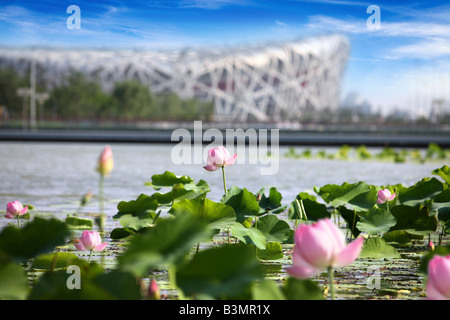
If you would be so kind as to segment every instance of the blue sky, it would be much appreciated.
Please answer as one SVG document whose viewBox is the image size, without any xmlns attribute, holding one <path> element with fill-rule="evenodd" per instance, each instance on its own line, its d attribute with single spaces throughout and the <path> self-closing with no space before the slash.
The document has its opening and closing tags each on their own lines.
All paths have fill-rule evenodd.
<svg viewBox="0 0 450 320">
<path fill-rule="evenodd" d="M 349 92 L 354 92 L 362 99 L 367 99 L 374 109 L 387 113 L 395 107 L 417 114 L 426 112 L 432 98 L 443 98 L 450 103 L 450 3 L 443 1 L 379 1 L 375 2 L 336 0 L 305 1 L 297 0 L 260 1 L 256 0 L 193 0 L 127 1 L 111 0 L 101 1 L 60 1 L 54 0 L 24 1 L 0 0 L 0 46 L 41 46 L 79 48 L 118 48 L 169 49 L 191 47 L 207 47 L 239 45 L 277 40 L 294 40 L 299 38 L 339 32 L 350 38 L 351 52 L 342 88 L 343 99 Z M 81 30 L 69 30 L 66 26 L 67 18 L 71 15 L 65 12 L 69 5 L 79 5 L 81 12 Z M 366 13 L 369 5 L 377 5 L 380 9 L 380 29 L 369 29 L 366 22 L 372 13 Z"/>
</svg>

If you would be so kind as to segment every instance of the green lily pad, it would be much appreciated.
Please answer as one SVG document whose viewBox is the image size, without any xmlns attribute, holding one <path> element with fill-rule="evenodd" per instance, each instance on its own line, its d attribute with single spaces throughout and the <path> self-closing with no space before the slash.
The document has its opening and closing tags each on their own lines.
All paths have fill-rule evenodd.
<svg viewBox="0 0 450 320">
<path fill-rule="evenodd" d="M 305 210 L 307 220 L 314 221 L 325 218 L 331 218 L 331 213 L 327 209 L 326 205 L 321 203 L 317 202 L 316 197 L 313 196 L 307 193 L 302 192 L 297 195 L 296 198 L 298 201 L 302 200 L 304 210 Z M 290 219 L 295 219 L 295 216 L 291 216 Z"/>
<path fill-rule="evenodd" d="M 324 186 L 319 189 L 315 186 L 315 192 L 319 194 L 323 199 L 333 207 L 344 206 L 349 206 L 358 211 L 365 211 L 371 208 L 376 204 L 377 196 L 377 191 L 375 187 L 363 182 L 359 182 L 354 184 L 344 183 L 341 185 L 329 184 Z"/>
<path fill-rule="evenodd" d="M 94 264 L 79 269 L 79 274 L 72 273 L 68 273 L 64 270 L 52 272 L 46 272 L 41 276 L 33 287 L 28 299 L 31 300 L 138 300 L 142 299 L 141 288 L 135 277 L 128 273 L 120 270 L 115 270 L 105 273 L 100 270 L 94 272 L 90 269 L 98 269 Z M 80 288 L 69 288 L 68 283 L 71 283 L 71 277 L 79 276 L 79 282 Z"/>
<path fill-rule="evenodd" d="M 431 172 L 435 175 L 437 175 L 444 179 L 447 184 L 450 184 L 450 168 L 446 165 L 445 165 L 442 167 L 434 170 Z"/>
<path fill-rule="evenodd" d="M 344 206 L 340 206 L 336 208 L 336 211 L 343 217 L 347 224 L 347 227 L 351 232 L 354 238 L 358 237 L 358 235 L 362 232 L 357 228 L 357 224 L 360 220 L 360 215 L 362 215 L 363 214 L 355 211 L 357 210 L 351 210 L 347 208 Z"/>
<path fill-rule="evenodd" d="M 112 217 L 114 219 L 118 219 L 124 215 L 131 215 L 137 217 L 144 213 L 150 212 L 154 212 L 158 207 L 158 203 L 156 199 L 145 194 L 141 194 L 136 200 L 126 201 L 122 201 L 117 205 L 118 213 Z"/>
<path fill-rule="evenodd" d="M 259 204 L 260 208 L 264 211 L 269 211 L 272 213 L 279 213 L 283 211 L 287 207 L 282 205 L 281 200 L 282 200 L 282 196 L 280 192 L 278 191 L 276 187 L 271 187 L 269 190 L 269 194 L 267 197 L 265 194 L 265 188 L 263 188 L 257 193 L 261 198 L 259 202 Z"/>
<path fill-rule="evenodd" d="M 136 234 L 136 230 L 128 228 L 115 228 L 111 231 L 110 236 L 110 238 L 114 240 L 116 240 L 123 239 Z"/>
<path fill-rule="evenodd" d="M 261 231 L 265 236 L 268 241 L 274 241 L 278 242 L 283 243 L 288 240 L 291 234 L 292 230 L 287 222 L 278 218 L 277 216 L 273 215 L 267 215 L 257 219 L 257 229 Z"/>
<path fill-rule="evenodd" d="M 413 234 L 418 234 L 425 235 L 429 234 L 433 232 L 437 229 L 438 224 L 438 220 L 436 216 L 430 215 L 429 210 L 427 207 L 399 205 L 393 207 L 391 211 L 392 215 L 397 219 L 397 224 L 390 229 L 391 231 L 396 230 L 401 230 L 406 231 Z"/>
<path fill-rule="evenodd" d="M 226 298 L 230 299 L 246 291 L 253 282 L 258 279 L 262 279 L 264 275 L 264 269 L 255 256 L 253 247 L 239 246 L 226 246 L 204 250 L 195 255 L 192 260 L 185 265 L 177 269 L 176 274 L 176 282 L 179 288 L 188 296 L 194 296 L 198 294 L 205 294 L 217 299 L 222 298 Z"/>
<path fill-rule="evenodd" d="M 389 244 L 389 243 L 403 245 L 410 245 L 412 240 L 417 238 L 417 236 L 401 230 L 396 230 L 385 233 L 382 238 Z"/>
<path fill-rule="evenodd" d="M 377 237 L 372 237 L 365 240 L 363 247 L 359 256 L 361 258 L 372 258 L 376 259 L 385 258 L 401 258 L 400 254 L 397 249 L 390 245 L 386 243 L 386 241 L 381 238 Z"/>
<path fill-rule="evenodd" d="M 411 206 L 415 206 L 422 203 L 426 200 L 430 200 L 442 192 L 444 188 L 442 182 L 435 178 L 424 178 L 422 180 L 407 188 L 399 186 L 397 191 L 399 194 L 398 199 L 399 203 L 404 205 Z"/>
<path fill-rule="evenodd" d="M 47 219 L 36 217 L 32 221 L 27 222 L 21 229 L 14 225 L 10 225 L 4 228 L 0 234 L 0 251 L 2 251 L 14 260 L 23 262 L 44 253 L 52 252 L 56 246 L 65 244 L 66 237 L 70 236 L 70 233 L 65 223 L 55 218 Z"/>
<path fill-rule="evenodd" d="M 262 250 L 266 249 L 266 245 L 267 241 L 263 233 L 259 230 L 253 227 L 244 227 L 241 223 L 237 222 L 231 227 L 231 235 L 235 237 L 241 241 L 246 244 L 252 244 Z"/>
<path fill-rule="evenodd" d="M 157 202 L 161 205 L 169 205 L 177 201 L 185 199 L 192 199 L 200 197 L 205 197 L 207 193 L 211 190 L 208 184 L 204 180 L 200 180 L 197 184 L 192 183 L 184 184 L 180 183 L 173 186 L 171 191 L 163 194 L 161 193 L 156 193 L 152 194 L 152 198 L 156 199 Z"/>
<path fill-rule="evenodd" d="M 125 214 L 121 215 L 118 219 L 120 223 L 123 227 L 128 229 L 132 229 L 136 231 L 140 230 L 140 229 L 152 226 L 156 221 L 155 221 L 157 217 L 157 213 L 150 211 L 146 211 L 148 212 L 142 212 L 137 215 L 129 214 Z"/>
<path fill-rule="evenodd" d="M 36 257 L 33 262 L 32 268 L 37 269 L 44 269 L 48 270 L 52 269 L 65 268 L 70 265 L 77 264 L 79 258 L 75 254 L 67 252 L 55 252 L 53 253 L 43 254 Z"/>
<path fill-rule="evenodd" d="M 274 282 L 275 281 L 267 280 L 263 280 L 263 281 L 256 283 L 252 288 L 252 296 L 253 300 L 286 300 L 286 299 L 282 290 L 279 285 Z"/>
<path fill-rule="evenodd" d="M 65 222 L 69 229 L 76 230 L 89 230 L 93 228 L 93 221 L 90 219 L 78 217 L 71 216 L 67 216 L 65 220 Z"/>
<path fill-rule="evenodd" d="M 190 214 L 177 216 L 171 219 L 161 219 L 157 224 L 142 235 L 131 240 L 127 249 L 118 259 L 120 269 L 134 274 L 137 276 L 141 276 L 145 275 L 147 271 L 156 266 L 166 264 L 176 264 L 180 262 L 194 245 L 211 238 L 211 230 L 203 223 Z"/>
<path fill-rule="evenodd" d="M 361 216 L 360 221 L 356 222 L 356 227 L 361 231 L 369 233 L 367 234 L 376 235 L 381 234 L 387 232 L 392 226 L 396 225 L 397 221 L 395 217 L 389 212 L 383 209 L 379 208 L 373 208 L 368 211 L 365 215 Z"/>
<path fill-rule="evenodd" d="M 283 257 L 282 247 L 280 243 L 274 241 L 267 242 L 266 247 L 266 248 L 261 250 L 257 250 L 257 258 L 261 260 L 273 260 L 282 259 Z"/>
<path fill-rule="evenodd" d="M 189 214 L 195 217 L 199 220 L 209 225 L 213 229 L 221 229 L 231 227 L 236 221 L 236 214 L 231 206 L 215 202 L 206 198 L 204 199 L 185 199 L 173 204 L 168 213 L 177 216 L 185 214 Z"/>
<path fill-rule="evenodd" d="M 257 200 L 255 195 L 246 189 L 241 189 L 235 186 L 231 187 L 233 188 L 228 189 L 226 193 L 221 200 L 222 203 L 231 206 L 235 212 L 237 221 L 241 222 L 245 221 L 248 217 L 254 217 L 260 214 L 260 207 Z"/>
<path fill-rule="evenodd" d="M 284 285 L 282 289 L 285 296 L 287 300 L 324 300 L 323 294 L 321 289 L 316 283 L 311 280 L 307 279 L 298 279 L 291 277 L 289 277 Z"/>
<path fill-rule="evenodd" d="M 175 175 L 174 173 L 169 171 L 166 171 L 162 174 L 157 174 L 152 176 L 150 182 L 146 182 L 145 185 L 153 187 L 156 191 L 164 187 L 172 187 L 177 184 L 188 184 L 193 182 L 194 180 L 191 178 L 185 175 L 179 176 Z"/>
<path fill-rule="evenodd" d="M 22 266 L 17 263 L 12 262 L 5 264 L 0 264 L 0 300 L 25 300 L 28 293 L 28 281 L 27 276 Z"/>
</svg>

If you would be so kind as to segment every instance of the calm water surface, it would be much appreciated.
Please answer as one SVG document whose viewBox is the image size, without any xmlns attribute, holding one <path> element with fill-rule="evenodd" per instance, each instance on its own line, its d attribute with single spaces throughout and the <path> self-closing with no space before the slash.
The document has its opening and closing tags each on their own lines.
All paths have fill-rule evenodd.
<svg viewBox="0 0 450 320">
<path fill-rule="evenodd" d="M 25 204 L 35 205 L 35 210 L 41 212 L 71 212 L 77 209 L 81 196 L 90 190 L 95 195 L 91 203 L 85 210 L 98 210 L 95 202 L 98 191 L 99 176 L 95 169 L 98 157 L 105 144 L 95 143 L 36 143 L 0 142 L 0 212 L 4 212 L 7 202 L 17 200 Z M 400 183 L 410 185 L 425 177 L 429 177 L 433 169 L 440 167 L 442 163 L 428 163 L 424 164 L 410 163 L 399 164 L 386 162 L 301 159 L 294 159 L 282 157 L 288 148 L 280 147 L 280 157 L 271 161 L 279 160 L 279 171 L 274 175 L 261 175 L 260 170 L 263 164 L 237 164 L 226 169 L 227 187 L 236 186 L 256 192 L 261 188 L 275 186 L 282 193 L 285 204 L 292 201 L 299 192 L 313 192 L 314 186 L 322 186 L 326 184 L 338 184 L 365 181 L 370 184 L 383 185 Z M 160 174 L 167 170 L 171 171 L 178 175 L 188 175 L 196 181 L 202 179 L 208 182 L 212 190 L 207 198 L 217 201 L 223 196 L 223 189 L 221 171 L 209 172 L 203 169 L 201 164 L 185 164 L 177 165 L 170 159 L 174 145 L 134 144 L 110 144 L 113 151 L 115 166 L 109 177 L 105 179 L 104 195 L 107 201 L 106 208 L 108 215 L 115 215 L 118 202 L 122 200 L 135 200 L 141 193 L 150 194 L 155 190 L 144 185 L 155 174 Z M 302 151 L 300 146 L 295 150 Z M 332 152 L 331 148 L 326 150 Z"/>
</svg>

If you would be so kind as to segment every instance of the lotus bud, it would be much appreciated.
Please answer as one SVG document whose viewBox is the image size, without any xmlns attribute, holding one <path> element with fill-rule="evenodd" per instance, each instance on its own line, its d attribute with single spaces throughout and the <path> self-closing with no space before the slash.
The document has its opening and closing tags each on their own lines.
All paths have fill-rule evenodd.
<svg viewBox="0 0 450 320">
<path fill-rule="evenodd" d="M 150 282 L 148 290 L 147 295 L 148 300 L 160 300 L 161 298 L 159 287 L 157 283 L 153 278 Z"/>
<path fill-rule="evenodd" d="M 108 146 L 106 146 L 99 157 L 97 171 L 103 176 L 107 176 L 112 170 L 114 165 L 113 158 L 113 154 L 111 148 Z"/>
</svg>

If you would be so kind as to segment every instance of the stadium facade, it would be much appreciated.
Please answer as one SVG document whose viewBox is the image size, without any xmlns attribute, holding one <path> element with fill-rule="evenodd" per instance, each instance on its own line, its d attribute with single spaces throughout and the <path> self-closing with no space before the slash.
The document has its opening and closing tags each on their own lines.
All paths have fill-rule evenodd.
<svg viewBox="0 0 450 320">
<path fill-rule="evenodd" d="M 116 82 L 134 79 L 149 86 L 153 93 L 174 92 L 184 98 L 196 97 L 204 101 L 213 101 L 215 107 L 214 116 L 215 120 L 247 121 L 270 121 L 300 119 L 308 111 L 332 110 L 338 107 L 341 81 L 349 53 L 349 44 L 347 39 L 339 35 L 333 35 L 280 43 L 272 43 L 234 48 L 202 50 L 156 51 L 132 50 L 62 50 L 38 48 L 26 49 L 0 48 L 0 66 L 11 66 L 23 75 L 30 71 L 30 61 L 34 61 L 39 76 L 50 89 L 61 84 L 67 75 L 74 71 L 84 72 L 89 78 L 97 78 L 105 90 L 111 90 Z"/>
</svg>

